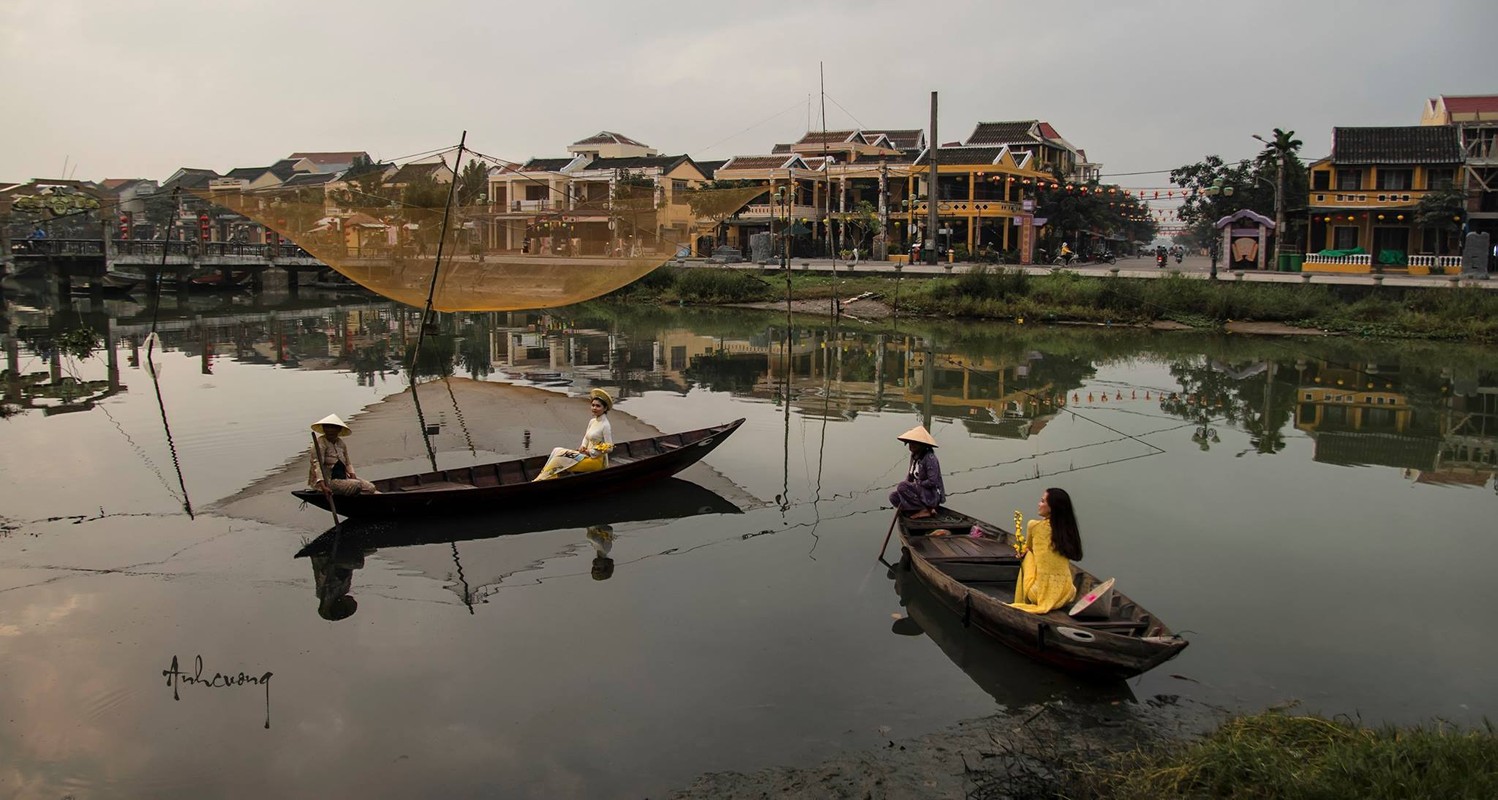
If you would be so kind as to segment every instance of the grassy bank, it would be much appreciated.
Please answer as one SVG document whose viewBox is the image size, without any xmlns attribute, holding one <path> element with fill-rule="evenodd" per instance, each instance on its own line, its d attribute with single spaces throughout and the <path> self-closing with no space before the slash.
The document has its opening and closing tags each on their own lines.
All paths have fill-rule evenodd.
<svg viewBox="0 0 1498 800">
<path fill-rule="evenodd" d="M 1279 800 L 1322 798 L 1498 798 L 1498 736 L 1490 725 L 1485 730 L 1457 730 L 1447 726 L 1371 729 L 1352 722 L 1270 712 L 1229 720 L 1209 736 L 1194 742 L 1170 745 L 1155 750 L 1120 753 L 1096 763 L 1077 764 L 1070 770 L 1077 780 L 1063 795 L 1121 800 L 1152 798 L 1275 798 Z"/>
<path fill-rule="evenodd" d="M 1379 287 L 1220 282 L 1174 277 L 1150 280 L 1085 276 L 1064 272 L 1033 276 L 1020 270 L 981 269 L 949 277 L 903 278 L 854 274 L 844 277 L 792 273 L 789 290 L 799 300 L 872 292 L 904 313 L 933 317 L 1136 324 L 1170 320 L 1201 328 L 1215 328 L 1229 321 L 1279 322 L 1358 335 L 1490 342 L 1498 339 L 1498 293 L 1472 288 Z M 698 304 L 764 302 L 785 298 L 786 280 L 782 274 L 759 275 L 751 271 L 665 268 L 609 296 L 620 301 Z"/>
</svg>

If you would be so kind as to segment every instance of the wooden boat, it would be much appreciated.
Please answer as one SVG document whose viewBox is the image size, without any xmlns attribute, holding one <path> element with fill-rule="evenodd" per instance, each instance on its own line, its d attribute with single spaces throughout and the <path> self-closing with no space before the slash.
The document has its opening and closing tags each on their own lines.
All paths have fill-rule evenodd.
<svg viewBox="0 0 1498 800">
<path fill-rule="evenodd" d="M 548 481 L 532 482 L 548 458 L 549 453 L 520 459 L 374 480 L 378 493 L 334 497 L 337 513 L 351 517 L 488 512 L 571 502 L 642 485 L 674 475 L 706 456 L 744 423 L 743 417 L 728 424 L 615 444 L 608 457 L 608 468 L 594 472 L 564 475 Z M 305 489 L 292 492 L 297 498 L 328 509 L 328 498 L 321 492 Z"/>
<path fill-rule="evenodd" d="M 1021 564 L 1012 547 L 1013 532 L 943 507 L 932 517 L 921 519 L 897 518 L 903 547 L 899 569 L 912 570 L 948 608 L 957 613 L 965 625 L 976 628 L 1008 646 L 1031 657 L 1072 672 L 1097 677 L 1129 677 L 1143 673 L 1177 655 L 1189 644 L 1146 610 L 1116 590 L 1104 616 L 1097 618 L 1072 617 L 1066 608 L 1040 615 L 1011 608 Z M 1079 599 L 1100 582 L 1092 574 L 1075 567 Z M 967 535 L 975 524 L 987 532 L 980 539 Z M 950 535 L 930 536 L 936 530 L 949 530 Z"/>
<path fill-rule="evenodd" d="M 356 543 L 363 549 L 380 549 L 483 540 L 504 536 L 598 525 L 654 520 L 669 520 L 709 514 L 742 514 L 742 509 L 722 496 L 695 483 L 677 478 L 666 478 L 635 491 L 611 494 L 561 505 L 512 511 L 502 510 L 456 518 L 409 517 L 390 520 L 372 519 L 351 520 L 323 533 L 296 553 L 296 558 L 330 553 L 339 541 Z"/>
<path fill-rule="evenodd" d="M 1126 681 L 1117 678 L 1079 681 L 1064 673 L 1032 660 L 988 636 L 974 626 L 964 627 L 959 616 L 951 612 L 912 571 L 895 569 L 894 587 L 907 616 L 893 625 L 891 630 L 908 635 L 918 632 L 929 638 L 949 660 L 1003 707 L 1017 709 L 1055 700 L 1096 705 L 1136 700 Z"/>
</svg>

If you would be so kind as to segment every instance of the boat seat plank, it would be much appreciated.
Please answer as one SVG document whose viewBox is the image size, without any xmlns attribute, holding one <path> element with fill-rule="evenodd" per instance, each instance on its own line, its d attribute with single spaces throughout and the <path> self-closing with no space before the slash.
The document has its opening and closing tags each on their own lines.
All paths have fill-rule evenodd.
<svg viewBox="0 0 1498 800">
<path fill-rule="evenodd" d="M 474 485 L 447 481 L 436 481 L 434 482 L 401 488 L 398 491 L 405 493 L 470 489 L 478 488 Z"/>
</svg>

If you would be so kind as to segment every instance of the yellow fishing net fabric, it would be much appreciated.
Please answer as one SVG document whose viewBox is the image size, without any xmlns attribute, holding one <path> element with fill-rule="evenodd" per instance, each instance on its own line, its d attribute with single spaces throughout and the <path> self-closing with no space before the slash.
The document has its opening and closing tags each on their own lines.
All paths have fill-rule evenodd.
<svg viewBox="0 0 1498 800">
<path fill-rule="evenodd" d="M 459 170 L 450 213 L 446 213 L 453 176 L 451 158 L 400 167 L 375 164 L 365 173 L 314 186 L 287 185 L 263 190 L 207 188 L 191 194 L 237 213 L 283 238 L 361 286 L 399 302 L 423 308 L 432 289 L 432 307 L 439 311 L 506 311 L 555 307 L 588 300 L 629 284 L 671 260 L 689 255 L 692 240 L 705 232 L 686 199 L 696 191 L 659 178 L 622 174 L 584 186 L 558 175 L 529 176 L 515 185 L 525 189 L 525 200 L 500 197 L 496 182 L 476 178 L 471 165 Z M 732 194 L 741 205 L 764 190 L 737 188 L 701 192 Z M 480 165 L 485 175 L 496 175 L 496 167 Z"/>
</svg>

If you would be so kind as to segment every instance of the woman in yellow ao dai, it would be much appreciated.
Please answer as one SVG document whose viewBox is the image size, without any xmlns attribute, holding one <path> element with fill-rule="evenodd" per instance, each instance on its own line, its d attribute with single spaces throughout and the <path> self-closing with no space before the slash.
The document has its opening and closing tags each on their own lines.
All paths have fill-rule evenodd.
<svg viewBox="0 0 1498 800">
<path fill-rule="evenodd" d="M 1064 607 L 1075 599 L 1076 593 L 1070 561 L 1082 559 L 1080 535 L 1071 501 L 1065 490 L 1053 488 L 1045 490 L 1037 506 L 1040 519 L 1029 521 L 1020 574 L 1012 607 L 1026 612 L 1042 614 Z"/>
<path fill-rule="evenodd" d="M 607 467 L 607 454 L 613 447 L 611 427 L 607 415 L 612 406 L 612 398 L 605 390 L 596 388 L 590 391 L 590 407 L 592 415 L 581 443 L 576 449 L 554 448 L 548 460 L 534 481 L 551 479 L 563 474 L 571 474 L 597 471 Z"/>
</svg>

